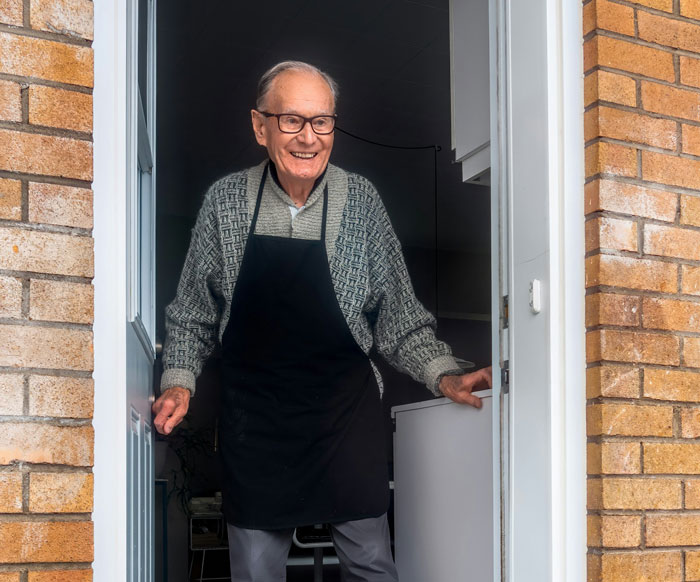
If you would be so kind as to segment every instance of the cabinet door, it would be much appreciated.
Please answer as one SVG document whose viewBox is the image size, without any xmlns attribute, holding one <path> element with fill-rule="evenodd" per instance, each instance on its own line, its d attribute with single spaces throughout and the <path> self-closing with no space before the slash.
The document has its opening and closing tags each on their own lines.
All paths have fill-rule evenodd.
<svg viewBox="0 0 700 582">
<path fill-rule="evenodd" d="M 450 0 L 450 50 L 452 105 L 452 145 L 455 155 L 455 160 L 462 163 L 464 181 L 475 181 L 490 168 L 490 80 L 489 57 L 489 0 Z"/>
<path fill-rule="evenodd" d="M 492 399 L 490 391 L 479 393 L 484 406 L 479 410 L 443 399 L 396 407 L 392 411 L 396 424 L 394 439 L 395 509 L 395 544 L 397 568 L 402 582 L 493 582 L 493 467 L 492 438 Z"/>
</svg>

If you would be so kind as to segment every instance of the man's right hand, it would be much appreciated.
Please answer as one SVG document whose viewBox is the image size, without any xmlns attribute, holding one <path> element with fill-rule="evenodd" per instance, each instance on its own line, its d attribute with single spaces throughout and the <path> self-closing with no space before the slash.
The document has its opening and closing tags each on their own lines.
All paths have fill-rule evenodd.
<svg viewBox="0 0 700 582">
<path fill-rule="evenodd" d="M 165 390 L 152 406 L 152 410 L 155 415 L 154 424 L 158 432 L 162 434 L 167 435 L 171 433 L 174 427 L 178 425 L 183 419 L 188 411 L 191 394 L 190 391 L 182 387 L 172 387 Z"/>
</svg>

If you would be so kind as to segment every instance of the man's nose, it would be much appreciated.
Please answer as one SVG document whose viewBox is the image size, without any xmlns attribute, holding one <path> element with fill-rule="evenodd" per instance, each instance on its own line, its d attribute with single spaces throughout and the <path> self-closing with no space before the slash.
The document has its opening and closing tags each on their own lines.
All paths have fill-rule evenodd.
<svg viewBox="0 0 700 582">
<path fill-rule="evenodd" d="M 298 135 L 299 139 L 304 143 L 313 143 L 316 141 L 317 137 L 316 133 L 312 130 L 311 121 L 306 120 L 301 130 Z"/>
</svg>

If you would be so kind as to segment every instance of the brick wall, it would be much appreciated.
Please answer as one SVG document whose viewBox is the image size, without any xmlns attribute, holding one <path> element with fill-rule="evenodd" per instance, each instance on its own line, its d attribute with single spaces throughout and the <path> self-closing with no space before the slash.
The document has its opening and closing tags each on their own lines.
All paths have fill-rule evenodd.
<svg viewBox="0 0 700 582">
<path fill-rule="evenodd" d="M 92 105 L 93 57 L 92 50 L 93 4 L 86 0 L 0 0 L 0 582 L 86 582 L 92 579 L 90 564 L 93 558 L 92 501 L 93 430 L 91 424 L 93 404 L 92 364 L 93 266 L 92 213 Z"/>
<path fill-rule="evenodd" d="M 700 2 L 696 0 L 590 0 L 583 5 L 584 33 L 586 175 L 586 246 L 588 400 L 589 581 L 700 582 L 700 374 Z"/>
</svg>

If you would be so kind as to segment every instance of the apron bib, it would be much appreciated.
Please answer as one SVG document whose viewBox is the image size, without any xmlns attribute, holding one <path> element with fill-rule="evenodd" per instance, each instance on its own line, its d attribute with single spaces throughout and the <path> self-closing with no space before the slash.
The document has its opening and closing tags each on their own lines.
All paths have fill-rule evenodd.
<svg viewBox="0 0 700 582">
<path fill-rule="evenodd" d="M 222 339 L 222 398 L 220 420 L 220 443 L 225 517 L 230 524 L 249 529 L 279 529 L 319 523 L 331 523 L 379 516 L 387 511 L 389 502 L 388 474 L 381 404 L 376 380 L 369 359 L 354 340 L 338 304 L 331 279 L 325 247 L 328 188 L 324 189 L 321 240 L 307 240 L 254 234 L 268 170 L 266 166 L 260 184 L 243 259 L 232 300 L 230 317 Z"/>
</svg>

